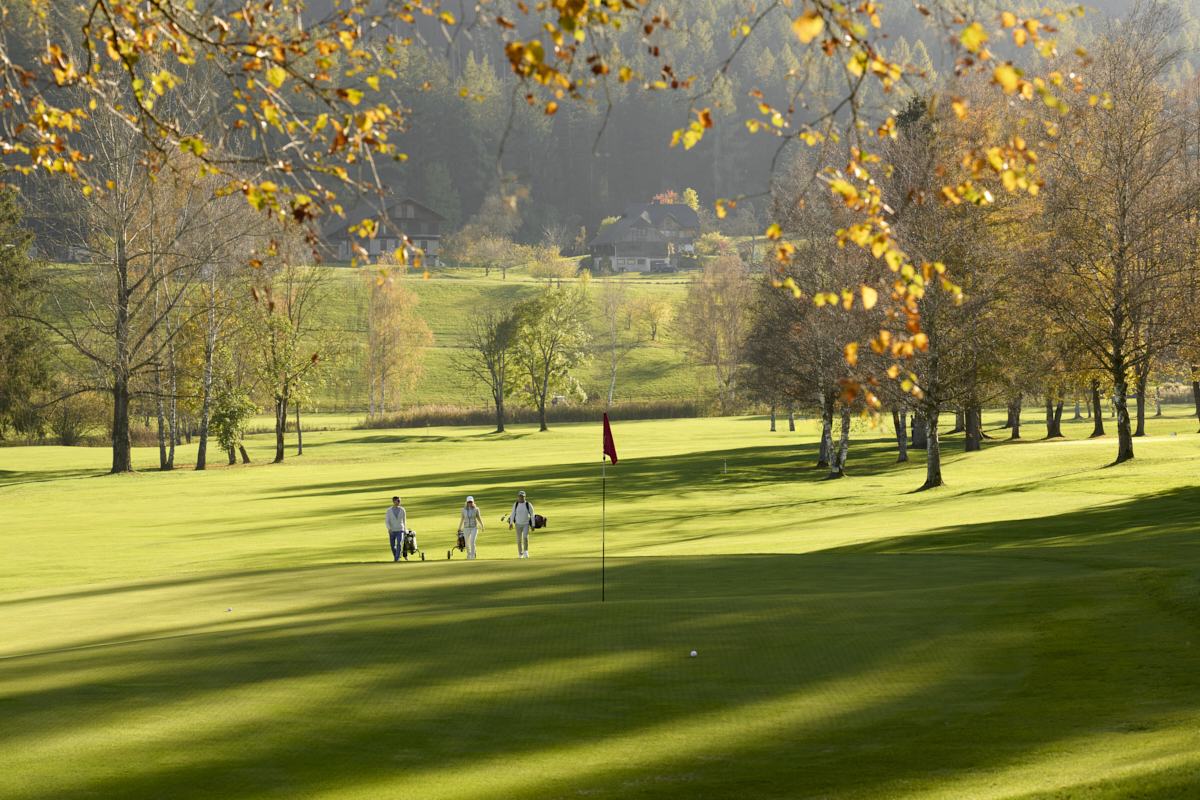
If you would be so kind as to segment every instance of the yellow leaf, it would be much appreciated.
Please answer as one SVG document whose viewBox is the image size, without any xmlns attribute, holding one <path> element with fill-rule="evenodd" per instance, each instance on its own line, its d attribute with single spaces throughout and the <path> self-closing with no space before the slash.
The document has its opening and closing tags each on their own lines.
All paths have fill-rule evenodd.
<svg viewBox="0 0 1200 800">
<path fill-rule="evenodd" d="M 848 364 L 852 367 L 856 365 L 857 361 L 857 353 L 859 345 L 855 342 L 850 342 L 845 347 L 845 357 Z"/>
<path fill-rule="evenodd" d="M 923 351 L 928 349 L 928 336 L 923 333 L 918 333 L 913 338 L 913 345 L 918 349 Z"/>
<path fill-rule="evenodd" d="M 1017 71 L 1010 64 L 1004 64 L 999 66 L 994 70 L 993 77 L 994 81 L 1002 86 L 1006 94 L 1011 94 L 1015 92 L 1020 81 Z"/>
<path fill-rule="evenodd" d="M 878 292 L 874 289 L 865 285 L 861 285 L 861 294 L 864 308 L 868 310 L 872 309 L 876 304 L 878 300 Z"/>
<path fill-rule="evenodd" d="M 899 372 L 898 366 L 893 364 L 888 368 L 887 372 L 888 378 L 894 379 L 898 376 Z"/>
<path fill-rule="evenodd" d="M 1001 23 L 1003 28 L 1010 28 L 1015 26 L 1017 22 L 1015 15 L 1010 12 L 1006 11 L 1001 14 Z"/>
<path fill-rule="evenodd" d="M 547 115 L 553 115 L 558 109 L 558 105 L 555 101 L 551 101 L 546 104 L 545 113 Z"/>
<path fill-rule="evenodd" d="M 971 52 L 978 52 L 989 38 L 982 25 L 978 22 L 974 22 L 960 33 L 960 40 L 965 48 Z"/>
<path fill-rule="evenodd" d="M 792 29 L 802 43 L 806 44 L 814 40 L 823 30 L 825 23 L 815 9 L 809 8 L 793 22 Z"/>
<path fill-rule="evenodd" d="M 379 88 L 379 80 L 378 76 L 370 76 L 365 79 L 365 81 L 372 89 L 377 91 Z"/>
<path fill-rule="evenodd" d="M 454 15 L 449 12 L 443 12 L 439 14 L 439 19 L 441 19 L 445 24 L 453 26 L 456 22 Z"/>
<path fill-rule="evenodd" d="M 632 70 L 628 67 L 620 67 L 618 79 L 620 83 L 625 83 L 630 81 L 633 76 Z"/>
<path fill-rule="evenodd" d="M 777 224 L 771 224 L 767 230 L 766 234 L 766 238 L 771 239 L 777 239 L 781 237 L 781 227 Z"/>
<path fill-rule="evenodd" d="M 1019 47 L 1023 47 L 1027 41 L 1028 35 L 1025 29 L 1021 28 L 1018 28 L 1013 30 L 1013 39 L 1015 44 Z"/>
<path fill-rule="evenodd" d="M 998 172 L 1004 169 L 1005 165 L 1003 151 L 998 147 L 993 147 L 988 150 L 987 155 L 988 160 L 992 167 Z"/>
<path fill-rule="evenodd" d="M 963 98 L 960 98 L 952 100 L 951 105 L 956 115 L 960 120 L 965 119 L 969 105 L 969 101 Z"/>
</svg>

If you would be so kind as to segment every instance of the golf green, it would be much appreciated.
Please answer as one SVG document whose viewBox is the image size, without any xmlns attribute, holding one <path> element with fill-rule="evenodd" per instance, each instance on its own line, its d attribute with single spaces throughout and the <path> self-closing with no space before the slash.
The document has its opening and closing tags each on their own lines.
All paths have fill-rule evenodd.
<svg viewBox="0 0 1200 800">
<path fill-rule="evenodd" d="M 1170 409 L 1138 442 L 1135 462 L 1112 468 L 1113 440 L 1086 440 L 1091 423 L 1067 424 L 1068 441 L 988 443 L 981 453 L 963 454 L 960 436 L 944 436 L 947 487 L 922 493 L 923 456 L 899 465 L 887 431 L 855 430 L 847 479 L 828 481 L 816 466 L 816 423 L 771 433 L 764 418 L 616 422 L 619 464 L 607 468 L 602 592 L 600 433 L 597 425 L 562 425 L 545 434 L 525 425 L 499 436 L 480 429 L 306 433 L 305 456 L 266 466 L 271 439 L 251 441 L 252 465 L 198 472 L 151 472 L 157 453 L 138 450 L 139 474 L 107 477 L 103 449 L 0 448 L 0 798 L 126 797 L 479 798 L 629 797 L 743 798 L 1183 798 L 1200 794 L 1200 536 L 1200 438 L 1186 408 Z M 392 563 L 382 519 L 392 494 L 401 494 L 427 561 Z M 530 560 L 517 560 L 515 539 L 501 520 L 521 488 L 551 526 L 532 535 Z M 464 496 L 472 493 L 485 513 L 479 560 L 447 559 Z"/>
</svg>

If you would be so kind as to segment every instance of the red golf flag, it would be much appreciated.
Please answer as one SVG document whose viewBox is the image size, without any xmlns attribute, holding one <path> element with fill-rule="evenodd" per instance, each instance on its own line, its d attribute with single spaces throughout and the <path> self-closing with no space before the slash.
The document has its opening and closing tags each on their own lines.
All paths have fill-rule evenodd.
<svg viewBox="0 0 1200 800">
<path fill-rule="evenodd" d="M 617 456 L 610 426 L 606 412 L 603 416 L 603 454 L 608 456 L 611 460 L 613 464 L 617 463 Z"/>
</svg>

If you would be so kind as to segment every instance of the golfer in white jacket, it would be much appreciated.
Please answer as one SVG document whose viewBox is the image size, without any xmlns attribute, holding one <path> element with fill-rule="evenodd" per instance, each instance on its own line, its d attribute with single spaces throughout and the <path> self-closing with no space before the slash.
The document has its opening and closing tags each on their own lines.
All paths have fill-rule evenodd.
<svg viewBox="0 0 1200 800">
<path fill-rule="evenodd" d="M 458 533 L 464 534 L 467 542 L 468 559 L 476 559 L 476 538 L 479 532 L 484 529 L 480 509 L 476 506 L 472 496 L 468 496 L 462 511 Z"/>
<path fill-rule="evenodd" d="M 394 561 L 398 561 L 402 558 L 403 538 L 406 527 L 406 511 L 400 504 L 401 500 L 400 496 L 393 496 L 393 505 L 386 512 L 385 522 L 388 530 L 391 549 L 394 557 Z"/>
<path fill-rule="evenodd" d="M 527 502 L 525 491 L 519 491 L 517 501 L 514 505 L 509 518 L 509 529 L 516 528 L 519 558 L 528 558 L 529 544 L 529 533 L 534 514 L 531 504 Z"/>
</svg>

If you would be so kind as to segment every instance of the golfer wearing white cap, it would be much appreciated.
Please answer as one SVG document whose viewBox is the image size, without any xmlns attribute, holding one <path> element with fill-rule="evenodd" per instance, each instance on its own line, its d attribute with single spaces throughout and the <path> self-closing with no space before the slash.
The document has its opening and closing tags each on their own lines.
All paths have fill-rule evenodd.
<svg viewBox="0 0 1200 800">
<path fill-rule="evenodd" d="M 472 496 L 468 496 L 462 511 L 458 533 L 464 534 L 467 542 L 468 559 L 476 559 L 476 538 L 480 530 L 484 529 L 480 510 L 476 505 Z"/>
<path fill-rule="evenodd" d="M 519 491 L 517 500 L 509 517 L 509 527 L 511 531 L 516 527 L 519 558 L 528 558 L 529 544 L 529 532 L 534 514 L 531 504 L 526 500 L 526 491 Z"/>
</svg>

